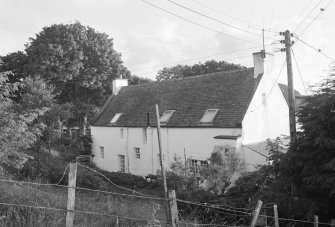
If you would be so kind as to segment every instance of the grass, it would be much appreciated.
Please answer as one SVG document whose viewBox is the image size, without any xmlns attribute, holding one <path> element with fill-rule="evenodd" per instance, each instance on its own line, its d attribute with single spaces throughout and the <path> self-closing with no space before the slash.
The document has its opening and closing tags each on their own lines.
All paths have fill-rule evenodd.
<svg viewBox="0 0 335 227">
<path fill-rule="evenodd" d="M 165 214 L 163 202 L 150 199 L 146 199 L 95 192 L 83 190 L 76 190 L 76 203 L 75 210 L 112 215 L 119 216 L 125 216 L 133 219 L 125 219 L 107 216 L 108 215 L 100 215 L 80 213 L 75 212 L 75 226 L 87 227 L 102 226 L 148 226 L 148 223 L 153 223 L 154 219 L 165 220 Z M 52 186 L 36 186 L 14 183 L 0 182 L 0 189 L 1 193 L 0 200 L 1 203 L 11 203 L 32 206 L 39 206 L 66 209 L 67 197 L 67 188 Z M 66 211 L 60 211 L 0 205 L 0 226 L 19 227 L 65 226 L 66 215 Z M 135 220 L 137 219 L 147 219 L 145 220 Z"/>
</svg>

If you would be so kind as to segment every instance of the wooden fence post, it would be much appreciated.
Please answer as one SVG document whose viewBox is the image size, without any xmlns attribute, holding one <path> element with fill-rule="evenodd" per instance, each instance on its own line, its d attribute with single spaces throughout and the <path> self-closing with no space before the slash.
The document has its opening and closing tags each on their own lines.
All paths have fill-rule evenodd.
<svg viewBox="0 0 335 227">
<path fill-rule="evenodd" d="M 275 227 L 279 227 L 279 222 L 278 211 L 277 206 L 275 203 L 273 207 L 274 211 L 274 221 Z"/>
<path fill-rule="evenodd" d="M 318 223 L 319 221 L 318 220 L 318 216 L 316 215 L 314 215 L 314 227 L 318 227 Z"/>
<path fill-rule="evenodd" d="M 73 227 L 74 220 L 75 196 L 76 179 L 77 173 L 77 163 L 70 163 L 69 173 L 68 186 L 68 192 L 67 207 L 66 226 L 67 227 Z"/>
<path fill-rule="evenodd" d="M 169 190 L 168 192 L 169 204 L 171 219 L 171 221 L 172 227 L 177 227 L 179 222 L 178 210 L 177 206 L 176 195 L 175 190 Z"/>
<path fill-rule="evenodd" d="M 263 203 L 261 200 L 258 200 L 257 205 L 253 213 L 253 215 L 251 223 L 250 223 L 249 227 L 255 227 L 260 211 Z"/>
</svg>

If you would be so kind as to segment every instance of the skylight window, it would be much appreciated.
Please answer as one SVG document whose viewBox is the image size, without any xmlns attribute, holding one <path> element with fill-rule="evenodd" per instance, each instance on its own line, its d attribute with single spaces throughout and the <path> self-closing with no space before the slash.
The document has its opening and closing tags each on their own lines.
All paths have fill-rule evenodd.
<svg viewBox="0 0 335 227">
<path fill-rule="evenodd" d="M 170 120 L 172 116 L 175 111 L 176 110 L 166 110 L 160 118 L 160 122 L 161 124 L 165 124 L 168 123 L 169 119 Z"/>
<path fill-rule="evenodd" d="M 207 110 L 204 115 L 200 121 L 201 124 L 211 124 L 214 120 L 215 116 L 217 115 L 218 109 L 207 109 Z"/>
<path fill-rule="evenodd" d="M 115 125 L 116 124 L 118 120 L 121 116 L 123 113 L 116 113 L 110 122 L 111 125 Z"/>
</svg>

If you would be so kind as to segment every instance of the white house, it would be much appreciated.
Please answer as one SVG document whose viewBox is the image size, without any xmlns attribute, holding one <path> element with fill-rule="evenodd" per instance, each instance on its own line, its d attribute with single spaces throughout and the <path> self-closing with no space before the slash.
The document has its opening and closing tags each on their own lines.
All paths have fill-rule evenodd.
<svg viewBox="0 0 335 227">
<path fill-rule="evenodd" d="M 175 80 L 156 82 L 127 87 L 127 81 L 123 79 L 116 79 L 113 84 L 113 93 L 104 106 L 91 127 L 91 132 L 93 140 L 93 162 L 100 168 L 105 170 L 127 172 L 139 175 L 155 174 L 160 168 L 155 109 L 155 104 L 159 105 L 162 127 L 161 131 L 164 160 L 167 167 L 176 155 L 198 165 L 205 164 L 215 146 L 221 146 L 238 151 L 247 164 L 246 170 L 253 170 L 256 165 L 265 163 L 267 154 L 264 148 L 266 139 L 289 134 L 288 106 L 282 92 L 275 79 L 272 68 L 273 64 L 273 55 L 262 52 L 253 54 L 255 67 L 241 70 L 213 73 Z"/>
</svg>

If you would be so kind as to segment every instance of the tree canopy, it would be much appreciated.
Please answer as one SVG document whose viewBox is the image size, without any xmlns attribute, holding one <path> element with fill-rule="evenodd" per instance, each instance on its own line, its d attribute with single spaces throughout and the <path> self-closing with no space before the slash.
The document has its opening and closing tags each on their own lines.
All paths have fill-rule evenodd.
<svg viewBox="0 0 335 227">
<path fill-rule="evenodd" d="M 35 143 L 42 134 L 46 126 L 43 122 L 38 120 L 47 112 L 50 111 L 49 104 L 53 102 L 53 94 L 52 96 L 53 89 L 45 84 L 42 80 L 37 80 L 30 78 L 26 78 L 23 82 L 9 83 L 8 80 L 7 73 L 0 73 L 0 155 L 0 162 L 18 167 L 20 164 L 20 159 L 25 159 L 24 155 L 22 151 L 30 147 L 34 143 Z M 19 87 L 20 87 L 26 91 L 21 94 L 20 101 L 15 102 L 11 99 L 15 94 Z"/>
<path fill-rule="evenodd" d="M 8 82 L 12 83 L 20 81 L 25 77 L 24 72 L 24 68 L 26 67 L 28 60 L 27 56 L 24 52 L 20 51 L 18 51 L 9 54 L 5 56 L 0 56 L 0 62 L 1 60 L 0 68 L 0 72 L 6 72 L 8 78 Z"/>
<path fill-rule="evenodd" d="M 130 73 L 123 65 L 121 59 L 121 54 L 115 51 L 113 47 L 113 41 L 107 34 L 97 32 L 92 28 L 84 26 L 78 22 L 71 24 L 61 24 L 44 27 L 40 33 L 36 35 L 36 38 L 31 38 L 26 47 L 28 61 L 24 70 L 27 75 L 39 75 L 47 82 L 54 85 L 56 89 L 59 93 L 58 98 L 61 103 L 69 102 L 73 104 L 74 115 L 73 123 L 78 125 L 79 121 L 83 121 L 83 116 L 92 117 L 98 107 L 102 106 L 106 98 L 111 92 L 111 88 L 112 80 L 121 75 L 126 78 L 130 77 Z"/>
<path fill-rule="evenodd" d="M 185 65 L 178 65 L 171 67 L 165 67 L 158 72 L 156 76 L 157 81 L 166 80 L 183 78 L 185 77 L 197 75 L 216 72 L 233 70 L 240 69 L 244 69 L 245 67 L 223 61 L 210 60 L 203 63 L 200 62 L 191 66 Z"/>
</svg>

